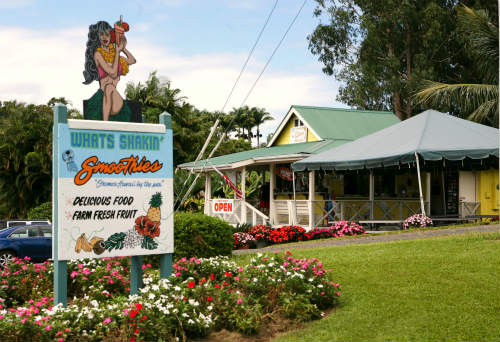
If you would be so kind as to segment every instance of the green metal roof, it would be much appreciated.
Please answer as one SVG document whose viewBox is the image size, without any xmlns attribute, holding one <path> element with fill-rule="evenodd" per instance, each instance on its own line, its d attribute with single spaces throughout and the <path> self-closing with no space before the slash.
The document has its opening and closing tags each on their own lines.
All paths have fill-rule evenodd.
<svg viewBox="0 0 500 342">
<path fill-rule="evenodd" d="M 202 160 L 196 163 L 196 167 L 224 165 L 240 162 L 247 160 L 262 158 L 268 158 L 291 155 L 304 154 L 304 158 L 312 154 L 318 153 L 349 142 L 348 140 L 325 140 L 323 141 L 309 142 L 267 147 L 240 152 L 221 156 L 212 158 L 208 160 Z M 195 166 L 193 162 L 178 165 L 179 168 L 191 168 Z"/>
<path fill-rule="evenodd" d="M 350 140 L 354 140 L 385 128 L 400 122 L 399 118 L 391 112 L 343 109 L 336 108 L 318 107 L 294 105 L 292 107 L 298 112 L 312 129 L 318 134 L 320 139 Z"/>
</svg>

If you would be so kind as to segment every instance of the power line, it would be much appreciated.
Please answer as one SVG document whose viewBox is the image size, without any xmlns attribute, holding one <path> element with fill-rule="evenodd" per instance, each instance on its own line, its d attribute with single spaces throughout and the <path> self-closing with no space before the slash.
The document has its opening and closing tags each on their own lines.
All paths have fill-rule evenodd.
<svg viewBox="0 0 500 342">
<path fill-rule="evenodd" d="M 240 106 L 241 107 L 243 106 L 255 87 L 258 82 L 277 51 L 286 37 L 291 28 L 300 14 L 305 5 L 308 0 L 304 0 L 301 6 L 277 45 L 268 59 L 266 63 L 260 73 L 242 102 Z M 233 117 L 221 137 L 219 141 L 209 155 L 202 167 L 202 172 L 212 156 L 226 135 L 236 117 Z M 200 173 L 197 173 L 193 182 L 186 192 L 180 204 L 180 207 L 184 203 L 199 177 Z"/>
<path fill-rule="evenodd" d="M 226 98 L 225 102 L 216 118 L 216 120 L 210 131 L 209 135 L 206 140 L 194 163 L 195 164 L 201 159 L 207 147 L 213 136 L 220 121 L 220 116 L 223 115 L 223 112 L 239 81 L 260 39 L 278 3 L 278 0 L 276 0 L 265 22 L 258 35 L 256 40 L 253 45 L 241 69 L 239 74 L 234 83 L 231 90 Z M 185 187 L 191 176 L 191 172 L 186 179 L 180 192 L 181 196 L 185 188 Z M 177 204 L 179 196 L 177 196 L 176 204 Z"/>
</svg>

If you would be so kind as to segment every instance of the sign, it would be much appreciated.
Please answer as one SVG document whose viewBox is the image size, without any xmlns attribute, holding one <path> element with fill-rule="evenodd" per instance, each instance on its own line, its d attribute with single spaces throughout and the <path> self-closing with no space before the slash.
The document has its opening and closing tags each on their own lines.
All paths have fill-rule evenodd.
<svg viewBox="0 0 500 342">
<path fill-rule="evenodd" d="M 307 140 L 307 127 L 303 126 L 298 126 L 300 127 L 292 127 L 290 131 L 290 143 L 297 143 L 306 142 Z"/>
<path fill-rule="evenodd" d="M 173 184 L 172 135 L 171 130 L 166 130 L 164 125 L 157 125 L 96 121 L 68 120 L 68 123 L 58 123 L 57 149 L 58 155 L 57 189 L 58 245 L 58 260 L 86 258 L 173 253 Z"/>
<path fill-rule="evenodd" d="M 285 180 L 291 181 L 294 179 L 296 179 L 294 174 L 292 170 L 290 168 L 284 167 L 278 167 L 277 169 L 277 173 L 279 177 Z"/>
<path fill-rule="evenodd" d="M 212 199 L 212 213 L 226 214 L 233 213 L 234 204 L 234 200 L 230 199 Z"/>
</svg>

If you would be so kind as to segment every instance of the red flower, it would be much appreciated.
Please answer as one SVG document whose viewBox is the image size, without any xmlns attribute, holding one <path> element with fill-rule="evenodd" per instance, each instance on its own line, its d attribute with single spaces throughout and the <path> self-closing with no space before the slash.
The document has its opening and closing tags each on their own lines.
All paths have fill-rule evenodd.
<svg viewBox="0 0 500 342">
<path fill-rule="evenodd" d="M 138 231 L 140 235 L 144 236 L 147 235 L 153 238 L 159 236 L 160 234 L 160 222 L 154 222 L 150 220 L 147 216 L 141 216 L 136 219 L 135 223 L 136 223 L 134 228 Z"/>
<path fill-rule="evenodd" d="M 231 272 L 225 272 L 225 276 L 227 277 L 231 277 Z"/>
<path fill-rule="evenodd" d="M 188 288 L 194 288 L 195 286 L 195 282 L 194 281 L 190 281 L 187 285 Z"/>
<path fill-rule="evenodd" d="M 207 302 L 208 300 L 209 302 L 212 301 L 212 297 L 210 296 L 208 296 L 207 298 Z"/>
<path fill-rule="evenodd" d="M 135 303 L 135 306 L 137 310 L 141 310 L 142 308 L 142 304 L 141 303 L 137 303 L 136 305 Z"/>
</svg>

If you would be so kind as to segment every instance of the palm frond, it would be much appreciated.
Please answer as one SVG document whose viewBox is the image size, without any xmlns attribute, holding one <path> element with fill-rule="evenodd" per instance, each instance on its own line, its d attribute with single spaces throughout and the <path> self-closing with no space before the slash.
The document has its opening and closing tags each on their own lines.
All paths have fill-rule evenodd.
<svg viewBox="0 0 500 342">
<path fill-rule="evenodd" d="M 459 26 L 459 31 L 462 36 L 466 37 L 467 44 L 471 53 L 477 55 L 476 61 L 478 64 L 478 70 L 482 72 L 487 82 L 498 83 L 499 47 L 499 36 L 498 27 L 492 23 L 486 10 L 475 10 L 463 5 L 457 7 Z"/>
<path fill-rule="evenodd" d="M 478 122 L 490 121 L 494 122 L 493 118 L 498 115 L 498 85 L 492 84 L 447 84 L 426 80 L 421 83 L 420 91 L 413 95 L 413 100 L 419 104 L 424 103 L 430 106 L 440 107 L 444 105 L 448 107 L 457 106 L 461 108 L 462 116 Z"/>
</svg>

